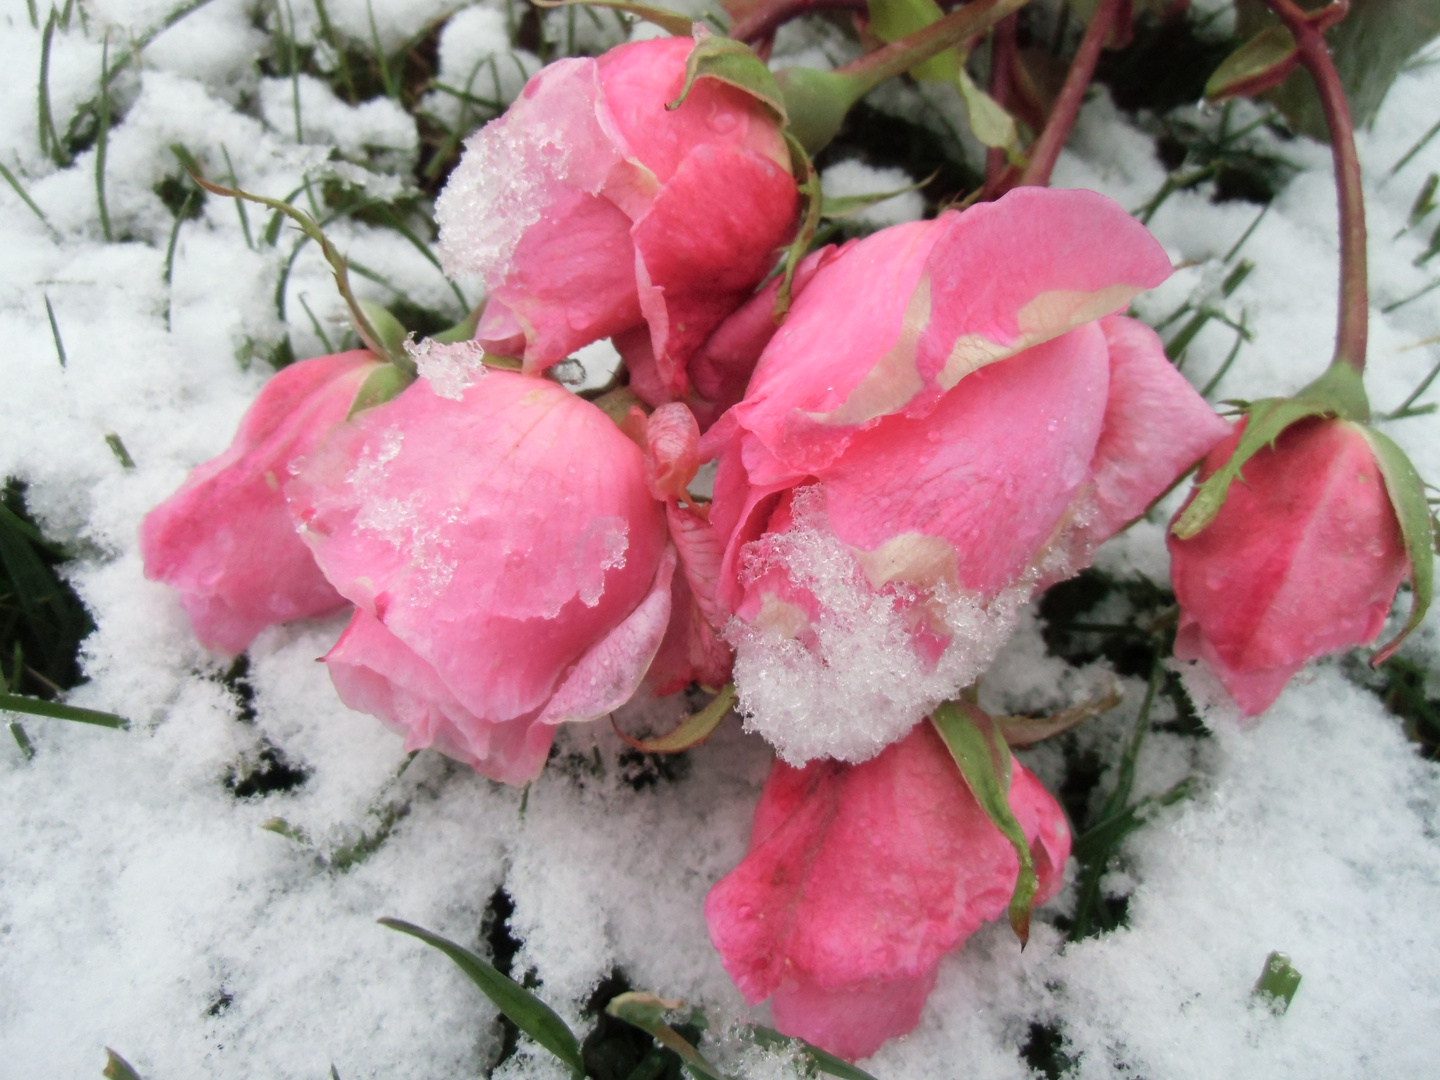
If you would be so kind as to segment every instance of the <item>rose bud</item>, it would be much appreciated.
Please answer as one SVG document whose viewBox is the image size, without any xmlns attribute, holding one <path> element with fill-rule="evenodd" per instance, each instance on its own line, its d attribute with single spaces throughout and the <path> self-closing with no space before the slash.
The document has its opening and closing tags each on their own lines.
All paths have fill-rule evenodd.
<svg viewBox="0 0 1440 1080">
<path fill-rule="evenodd" d="M 929 723 L 921 725 L 873 759 L 855 767 L 826 759 L 798 769 L 776 761 L 757 806 L 749 850 L 741 864 L 713 886 L 704 906 L 709 931 L 724 966 L 750 1005 L 770 997 L 776 1029 L 852 1061 L 873 1054 L 884 1041 L 914 1029 L 942 959 L 985 922 L 1005 915 L 1020 867 L 1015 850 L 976 802 L 949 751 Z M 1030 772 L 1014 762 L 1008 802 L 1030 845 L 1038 877 L 1037 904 L 1059 890 L 1071 835 L 1062 810 Z"/>
<path fill-rule="evenodd" d="M 271 377 L 245 416 L 230 447 L 218 457 L 195 468 L 178 491 L 152 511 L 141 524 L 140 543 L 146 577 L 176 587 L 197 636 L 206 647 L 232 655 L 243 651 L 262 628 L 275 623 L 323 614 L 345 605 L 342 596 L 327 582 L 295 528 L 282 491 L 293 464 L 312 452 L 330 428 L 344 420 L 365 377 L 379 365 L 375 357 L 364 350 L 300 361 Z"/>
<path fill-rule="evenodd" d="M 521 356 L 527 373 L 539 372 L 596 339 L 619 334 L 638 392 L 653 404 L 684 396 L 686 359 L 774 266 L 777 252 L 794 232 L 799 201 L 788 151 L 774 115 L 753 96 L 711 77 L 698 78 L 679 108 L 667 109 L 683 92 L 692 39 L 679 37 L 624 44 L 597 58 L 560 59 L 534 76 L 508 112 L 472 136 L 436 207 L 442 261 L 448 274 L 480 276 L 490 299 L 476 336 L 491 353 Z"/>
<path fill-rule="evenodd" d="M 1263 448 L 1242 466 L 1242 482 L 1232 483 L 1215 519 L 1188 539 L 1169 535 L 1172 581 L 1181 612 L 1174 653 L 1181 660 L 1204 659 L 1246 715 L 1258 715 L 1273 703 L 1291 677 L 1312 658 L 1374 640 L 1383 627 L 1398 588 L 1410 569 L 1400 525 L 1372 446 L 1359 424 L 1317 417 L 1287 427 L 1271 448 Z M 1244 429 L 1243 423 L 1206 458 L 1199 479 L 1203 482 L 1231 457 Z"/>
<path fill-rule="evenodd" d="M 642 452 L 601 410 L 549 380 L 491 370 L 450 396 L 441 396 L 426 378 L 333 432 L 286 488 L 291 506 L 322 570 L 358 608 L 349 628 L 325 659 L 342 700 L 405 733 L 407 749 L 434 747 L 498 781 L 520 784 L 539 775 L 558 723 L 601 717 L 630 698 L 656 652 L 669 619 L 674 553 L 667 543 L 663 507 L 648 492 Z"/>
<path fill-rule="evenodd" d="M 726 541 L 716 594 L 721 608 L 734 617 L 735 681 L 749 726 L 765 735 L 793 765 L 821 755 L 862 762 L 893 741 L 988 667 L 1032 591 L 1087 566 L 1095 546 L 1139 515 L 1228 430 L 1168 361 L 1155 334 L 1134 321 L 1109 315 L 1169 275 L 1169 262 L 1159 244 L 1117 204 L 1092 192 L 1022 188 L 992 203 L 879 232 L 842 250 L 819 267 L 759 360 L 745 397 L 705 434 L 701 449 L 719 462 L 710 522 Z"/>
</svg>

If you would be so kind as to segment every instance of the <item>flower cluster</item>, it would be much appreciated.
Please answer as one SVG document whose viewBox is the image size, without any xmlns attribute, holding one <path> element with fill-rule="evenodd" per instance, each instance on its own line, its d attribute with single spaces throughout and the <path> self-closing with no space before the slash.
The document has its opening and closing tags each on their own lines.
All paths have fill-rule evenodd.
<svg viewBox="0 0 1440 1080">
<path fill-rule="evenodd" d="M 690 39 L 670 37 L 544 67 L 509 112 L 474 135 L 436 208 L 446 271 L 482 279 L 489 295 L 472 342 L 408 346 L 419 373 L 364 350 L 300 362 L 270 381 L 224 455 L 200 467 L 141 527 L 146 574 L 175 587 L 202 643 L 233 655 L 267 625 L 353 606 L 350 624 L 324 659 L 341 700 L 403 732 L 407 749 L 436 748 L 498 781 L 523 785 L 542 772 L 558 724 L 596 720 L 628 701 L 646 679 L 656 694 L 734 681 L 745 723 L 778 751 L 744 861 L 713 888 L 705 912 L 721 960 L 749 1002 L 771 998 L 777 1027 L 853 1060 L 916 1025 L 942 956 L 1009 908 L 1026 878 L 1040 902 L 1060 889 L 1071 840 L 1063 810 L 1025 768 L 989 765 L 1002 793 L 988 801 L 942 727 L 924 722 L 985 672 L 1033 593 L 1086 567 L 1098 545 L 1140 516 L 1200 460 L 1208 478 L 1241 440 L 1173 368 L 1155 333 L 1123 312 L 1171 273 L 1166 252 L 1124 209 L 1095 193 L 1019 186 L 1001 198 L 813 252 L 764 285 L 803 220 L 796 144 L 774 107 L 734 78 L 697 75 Z M 1172 542 L 1180 620 L 1176 656 L 1207 660 L 1247 712 L 1263 710 L 1307 658 L 1376 634 L 1410 562 L 1378 467 L 1347 424 L 1324 416 L 1294 427 L 1257 458 L 1209 531 Z M 546 376 L 547 368 L 605 337 L 625 359 L 625 385 L 592 402 Z M 715 461 L 713 500 L 690 493 L 698 467 Z M 774 315 L 782 288 L 793 299 L 783 322 Z M 1332 577 L 1346 586 L 1325 596 L 1314 583 Z"/>
</svg>

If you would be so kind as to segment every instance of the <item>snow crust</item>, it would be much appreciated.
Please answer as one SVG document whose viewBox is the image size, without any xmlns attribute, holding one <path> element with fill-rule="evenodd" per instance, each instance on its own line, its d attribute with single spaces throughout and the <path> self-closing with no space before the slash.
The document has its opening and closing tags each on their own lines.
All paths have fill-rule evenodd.
<svg viewBox="0 0 1440 1080">
<path fill-rule="evenodd" d="M 481 920 L 498 887 L 512 899 L 517 971 L 534 970 L 544 997 L 583 1033 L 582 1003 L 607 974 L 622 969 L 635 986 L 703 1002 L 718 1032 L 747 1013 L 709 946 L 700 907 L 707 888 L 740 859 L 771 752 L 731 719 L 667 779 L 634 758 L 604 724 L 561 729 L 557 756 L 527 794 L 490 783 L 432 753 L 406 762 L 399 736 L 341 706 L 319 664 L 344 627 L 343 617 L 266 630 L 249 653 L 249 706 L 220 679 L 226 665 L 194 643 L 174 594 L 143 579 L 135 536 L 142 515 L 224 445 L 265 377 L 264 352 L 287 326 L 300 356 L 326 351 L 300 300 L 332 334 L 344 313 L 313 245 L 297 255 L 277 313 L 274 287 L 290 249 L 251 245 L 234 204 L 211 196 L 179 231 L 168 285 L 164 257 L 174 219 L 154 188 L 180 171 L 169 146 L 181 143 L 214 175 L 278 197 L 328 179 L 393 191 L 408 142 L 381 168 L 354 151 L 397 117 L 301 101 L 301 133 L 250 62 L 259 41 L 244 0 L 216 0 L 157 37 L 116 85 L 125 116 L 109 137 L 105 192 L 116 243 L 103 243 L 95 201 L 95 150 L 60 169 L 41 153 L 34 124 L 40 36 L 17 5 L 1 23 L 0 154 L 50 223 L 0 185 L 1 474 L 22 479 L 46 532 L 79 552 L 70 577 L 98 622 L 83 655 L 89 680 L 69 700 L 131 717 L 129 733 L 26 717 L 35 759 L 0 745 L 0 1060 L 14 1077 L 96 1076 L 111 1045 L 148 1077 L 344 1077 L 428 1078 L 481 1075 L 500 1050 L 494 1010 L 443 956 L 374 924 L 379 916 L 405 917 L 482 951 Z M 1024 953 L 1002 925 L 990 925 L 945 963 L 919 1029 L 866 1063 L 881 1080 L 1029 1077 L 1020 1051 L 1038 1023 L 1058 1030 L 1078 1077 L 1428 1077 L 1440 1052 L 1440 770 L 1419 758 L 1377 700 L 1324 663 L 1297 680 L 1260 724 L 1244 727 L 1212 708 L 1208 740 L 1153 731 L 1136 769 L 1139 794 L 1158 794 L 1191 775 L 1197 788 L 1134 835 L 1105 888 L 1130 896 L 1126 928 L 1071 946 L 1048 921 L 1074 894 L 1039 913 Z M 1301 167 L 1242 249 L 1257 267 L 1228 302 L 1255 332 L 1214 396 L 1255 397 L 1299 388 L 1329 359 L 1334 310 L 1335 210 L 1325 148 L 1259 134 L 1261 145 Z M 1385 174 L 1434 120 L 1440 69 L 1430 64 L 1400 78 L 1372 130 L 1360 133 L 1372 240 L 1371 398 L 1378 412 L 1396 407 L 1435 363 L 1440 292 L 1384 312 L 1425 287 L 1435 270 L 1413 266 L 1428 233 L 1399 233 L 1424 176 L 1440 169 L 1440 141 L 1390 178 Z M 1194 294 L 1212 296 L 1220 260 L 1258 216 L 1250 203 L 1211 204 L 1205 189 L 1172 195 L 1150 222 L 1182 270 L 1136 307 L 1156 322 Z M 1096 188 L 1139 208 L 1165 180 L 1149 141 L 1100 95 L 1088 103 L 1055 183 Z M 1021 711 L 1074 704 L 1109 677 L 1103 666 L 1076 671 L 1046 653 L 1034 615 L 1025 611 L 982 688 L 988 708 Z M 57 32 L 50 67 L 51 104 L 62 121 L 95 92 L 104 24 L 139 32 L 159 24 L 168 2 L 87 3 L 92 32 Z M 422 304 L 455 303 L 436 269 L 394 232 L 336 222 L 336 245 Z M 396 46 L 451 6 L 434 0 L 330 0 L 326 10 L 347 33 Z M 1106 572 L 1164 577 L 1163 513 L 1098 552 Z M 1304 982 L 1284 1017 L 1253 1005 L 1249 991 L 1271 949 L 1289 952 Z M 1425 476 L 1440 477 L 1440 439 L 1433 416 L 1385 425 Z M 1112 749 L 1132 725 L 1144 687 L 1123 679 L 1124 705 L 1076 730 L 1083 747 Z M 1230 352 L 1234 332 L 1212 322 L 1191 345 L 1183 370 L 1203 386 Z M 305 778 L 290 790 L 237 798 L 235 783 L 278 753 Z M 636 703 L 616 717 L 627 730 L 669 730 L 688 707 L 675 700 Z M 784 1056 L 716 1047 L 737 1078 L 795 1076 Z M 927 124 L 944 112 L 932 97 L 886 88 L 871 101 Z M 563 1075 L 547 1054 L 525 1045 L 495 1075 L 520 1080 Z M 496 45 L 493 18 L 472 16 L 471 36 L 449 73 Z M 1049 783 L 1060 779 L 1059 751 L 1047 744 L 1021 756 Z M 1433 667 L 1440 661 L 1431 619 L 1409 654 Z M 314 8 L 294 5 L 297 39 L 316 41 Z M 136 466 L 123 469 L 105 444 L 107 433 L 121 437 Z M 65 347 L 62 368 L 45 310 L 49 298 Z M 360 294 L 384 303 L 394 294 L 358 277 Z M 834 51 L 823 32 L 792 47 Z M 357 844 L 373 852 L 342 868 Z"/>
</svg>

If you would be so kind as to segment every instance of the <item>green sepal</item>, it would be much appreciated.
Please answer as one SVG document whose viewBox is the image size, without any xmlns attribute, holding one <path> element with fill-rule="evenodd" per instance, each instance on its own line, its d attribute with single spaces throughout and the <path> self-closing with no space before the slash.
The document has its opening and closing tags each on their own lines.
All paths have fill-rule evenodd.
<svg viewBox="0 0 1440 1080">
<path fill-rule="evenodd" d="M 736 88 L 750 95 L 770 109 L 783 128 L 788 121 L 784 97 L 773 73 L 749 46 L 739 41 L 704 31 L 703 26 L 696 24 L 694 45 L 687 58 L 685 83 L 679 96 L 665 107 L 672 112 L 682 106 L 697 79 L 711 78 Z"/>
<path fill-rule="evenodd" d="M 688 16 L 662 8 L 620 0 L 533 0 L 535 6 L 543 8 L 560 8 L 581 5 L 602 7 L 620 11 L 660 26 L 673 36 L 688 36 L 692 30 L 692 20 Z"/>
<path fill-rule="evenodd" d="M 792 159 L 792 168 L 805 208 L 800 227 L 795 238 L 785 251 L 781 282 L 777 293 L 774 316 L 777 323 L 783 319 L 791 304 L 793 279 L 799 264 L 807 254 L 818 230 L 823 210 L 824 199 L 819 176 L 806 150 L 787 128 L 784 134 Z"/>
<path fill-rule="evenodd" d="M 1397 518 L 1411 569 L 1412 601 L 1409 617 L 1398 634 L 1375 654 L 1371 662 L 1376 667 L 1390 658 L 1409 634 L 1420 624 L 1432 600 L 1434 579 L 1434 527 L 1428 503 L 1424 482 L 1404 451 L 1386 435 L 1367 426 L 1356 425 L 1369 443 Z"/>
<path fill-rule="evenodd" d="M 407 331 L 397 318 L 381 305 L 376 302 L 362 299 L 358 301 L 359 306 L 369 320 L 377 341 L 382 350 L 381 355 L 388 359 L 404 354 L 403 346 L 407 336 Z"/>
<path fill-rule="evenodd" d="M 1245 429 L 1229 459 L 1199 486 L 1193 498 L 1173 524 L 1171 532 L 1180 539 L 1188 539 L 1198 534 L 1215 519 L 1223 505 L 1231 484 L 1239 476 L 1244 465 L 1262 449 L 1273 446 L 1284 431 L 1294 424 L 1312 417 L 1328 416 L 1362 423 L 1369 419 L 1370 412 L 1360 373 L 1344 361 L 1336 361 L 1322 375 L 1293 398 L 1263 399 L 1249 404 L 1245 409 L 1248 417 Z"/>
<path fill-rule="evenodd" d="M 846 1080 L 876 1080 L 871 1074 L 800 1038 L 784 1035 L 774 1029 L 759 1025 L 753 1025 L 747 1030 L 755 1044 L 765 1049 L 782 1051 L 794 1047 L 805 1058 L 811 1067 L 810 1074 L 820 1072 Z"/>
<path fill-rule="evenodd" d="M 1289 75 L 1298 61 L 1298 47 L 1292 34 L 1284 25 L 1276 24 L 1261 31 L 1229 55 L 1214 72 L 1205 85 L 1204 94 L 1207 99 L 1213 101 L 1235 96 L 1252 94 L 1276 85 Z"/>
<path fill-rule="evenodd" d="M 1302 979 L 1300 973 L 1293 967 L 1290 957 L 1277 951 L 1272 951 L 1267 957 L 1261 974 L 1252 991 L 1252 996 L 1263 1001 L 1275 1012 L 1284 1013 L 1295 996 Z"/>
<path fill-rule="evenodd" d="M 678 753 L 697 745 L 710 736 L 729 712 L 736 699 L 734 684 L 726 684 L 706 707 L 690 715 L 668 734 L 647 740 L 635 739 L 619 729 L 612 713 L 611 722 L 617 734 L 628 746 L 646 753 Z"/>
<path fill-rule="evenodd" d="M 838 72 L 807 68 L 785 68 L 774 74 L 781 93 L 789 120 L 787 131 L 808 154 L 818 154 L 838 133 L 850 108 L 864 95 L 868 88 L 861 80 Z"/>
<path fill-rule="evenodd" d="M 665 1022 L 665 1014 L 683 1008 L 684 1003 L 680 1001 L 669 1001 L 649 992 L 626 992 L 612 999 L 606 1006 L 606 1013 L 648 1033 L 660 1044 L 677 1055 L 690 1073 L 699 1080 L 729 1080 L 686 1039 Z"/>
<path fill-rule="evenodd" d="M 924 28 L 944 17 L 944 12 L 935 0 L 868 0 L 868 29 L 888 45 Z M 939 82 L 954 82 L 962 69 L 960 58 L 952 47 L 910 69 L 909 74 L 918 81 Z"/>
<path fill-rule="evenodd" d="M 355 396 L 346 417 L 347 421 L 353 418 L 361 411 L 386 403 L 396 397 L 415 381 L 416 376 L 390 363 L 380 365 L 365 378 Z"/>
<path fill-rule="evenodd" d="M 472 340 L 475 335 L 477 327 L 485 306 L 483 302 L 473 309 L 463 320 L 449 328 L 431 336 L 431 340 L 441 344 L 456 344 Z"/>
<path fill-rule="evenodd" d="M 840 197 L 822 196 L 821 217 L 827 219 L 841 219 L 855 215 L 870 207 L 903 194 L 920 189 L 930 183 L 939 173 L 932 173 L 929 177 L 907 186 L 892 191 Z"/>
<path fill-rule="evenodd" d="M 1031 912 L 1038 887 L 1038 878 L 1029 844 L 1008 800 L 1011 777 L 1011 754 L 998 725 L 979 707 L 963 700 L 944 702 L 932 712 L 931 722 L 948 748 L 975 799 L 990 820 L 1015 849 L 1019 860 L 1019 870 L 1008 910 L 1010 924 L 1023 947 L 1028 941 Z"/>
<path fill-rule="evenodd" d="M 522 1031 L 568 1066 L 577 1079 L 586 1076 L 579 1041 L 562 1019 L 540 999 L 475 953 L 411 923 L 392 918 L 381 918 L 379 924 L 420 939 L 450 957 L 495 1006 Z"/>
</svg>

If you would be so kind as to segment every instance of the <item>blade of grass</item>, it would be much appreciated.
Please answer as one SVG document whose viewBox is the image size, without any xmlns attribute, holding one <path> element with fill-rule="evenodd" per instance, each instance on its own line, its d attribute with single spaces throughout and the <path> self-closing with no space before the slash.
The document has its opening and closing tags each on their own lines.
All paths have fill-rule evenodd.
<svg viewBox="0 0 1440 1080">
<path fill-rule="evenodd" d="M 133 469 L 137 466 L 118 434 L 112 432 L 105 435 L 105 441 L 116 459 L 124 469 Z"/>
<path fill-rule="evenodd" d="M 332 354 L 337 351 L 322 327 L 320 322 L 311 309 L 304 294 L 302 293 L 297 296 L 300 303 L 311 323 L 312 327 L 327 353 Z"/>
<path fill-rule="evenodd" d="M 38 82 L 38 131 L 40 147 L 58 166 L 65 167 L 71 163 L 55 127 L 51 105 L 48 84 L 51 50 L 54 32 L 58 21 L 58 12 L 52 7 L 42 35 L 41 54 Z"/>
<path fill-rule="evenodd" d="M 101 1074 L 109 1080 L 142 1080 L 134 1068 L 122 1057 L 114 1051 L 106 1047 L 107 1063 Z"/>
<path fill-rule="evenodd" d="M 1387 175 L 1393 176 L 1412 160 L 1440 131 L 1440 119 L 1436 122 L 1392 167 Z"/>
<path fill-rule="evenodd" d="M 60 239 L 60 234 L 48 220 L 43 212 L 27 193 L 19 180 L 4 164 L 0 162 L 0 174 L 7 182 L 25 204 L 47 228 L 55 239 Z"/>
<path fill-rule="evenodd" d="M 346 97 L 350 104 L 358 104 L 358 99 L 345 51 L 329 17 L 323 0 L 313 0 L 322 35 L 334 51 L 336 56 L 337 70 L 345 89 Z"/>
<path fill-rule="evenodd" d="M 244 200 L 237 199 L 232 201 L 236 207 L 242 231 L 248 248 L 253 251 L 255 248 Z M 238 187 L 238 181 L 226 146 L 222 142 L 221 149 L 226 163 L 227 175 L 226 182 L 228 186 Z"/>
<path fill-rule="evenodd" d="M 1225 359 L 1201 391 L 1201 396 L 1207 398 L 1216 388 L 1228 371 L 1237 357 L 1240 350 L 1249 339 L 1249 335 L 1246 326 L 1247 313 L 1242 309 L 1240 326 L 1237 330 L 1234 344 Z"/>
<path fill-rule="evenodd" d="M 97 201 L 103 236 L 107 243 L 113 242 L 113 238 L 105 194 L 105 171 L 110 121 L 109 72 L 109 35 L 107 31 L 102 48 L 102 72 L 96 151 L 95 178 Z"/>
<path fill-rule="evenodd" d="M 8 721 L 7 726 L 22 755 L 27 761 L 33 759 L 35 755 L 35 749 L 23 727 L 18 721 Z"/>
<path fill-rule="evenodd" d="M 497 1008 L 519 1028 L 570 1068 L 576 1078 L 584 1077 L 585 1071 L 579 1041 L 562 1019 L 540 999 L 473 952 L 416 925 L 394 918 L 378 919 L 383 926 L 412 936 L 448 955 Z"/>
<path fill-rule="evenodd" d="M 378 214 L 385 223 L 401 235 L 429 262 L 444 276 L 444 272 L 437 257 L 430 249 L 429 245 L 409 228 L 387 205 L 381 204 L 376 208 Z M 468 311 L 471 305 L 457 284 L 446 276 L 445 280 L 460 304 L 462 311 Z"/>
<path fill-rule="evenodd" d="M 125 718 L 111 713 L 83 708 L 37 698 L 0 692 L 0 712 L 12 712 L 67 720 L 120 730 L 127 730 L 131 723 Z"/>
<path fill-rule="evenodd" d="M 195 198 L 195 190 L 193 189 L 187 193 L 173 224 L 168 240 L 164 264 L 164 280 L 167 291 L 164 318 L 167 331 L 171 329 L 172 298 L 170 294 L 173 277 L 174 258 L 180 229 L 187 216 Z"/>
<path fill-rule="evenodd" d="M 375 52 L 380 80 L 385 89 L 387 97 L 398 101 L 400 96 L 400 90 L 390 70 L 385 53 L 379 38 L 378 29 L 375 20 L 371 0 L 366 0 L 367 14 L 372 43 Z"/>
<path fill-rule="evenodd" d="M 35 0 L 26 0 L 28 13 L 32 28 L 39 29 L 38 17 L 38 13 Z"/>
<path fill-rule="evenodd" d="M 1440 287 L 1440 278 L 1413 294 L 1380 309 L 1382 314 L 1388 314 L 1424 296 Z"/>
<path fill-rule="evenodd" d="M 1245 231 L 1225 255 L 1222 262 L 1228 263 L 1237 255 L 1267 214 L 1271 204 L 1267 202 Z"/>
<path fill-rule="evenodd" d="M 47 294 L 43 294 L 48 318 L 56 348 L 60 365 L 63 370 L 67 365 L 67 357 L 52 304 Z"/>
</svg>

